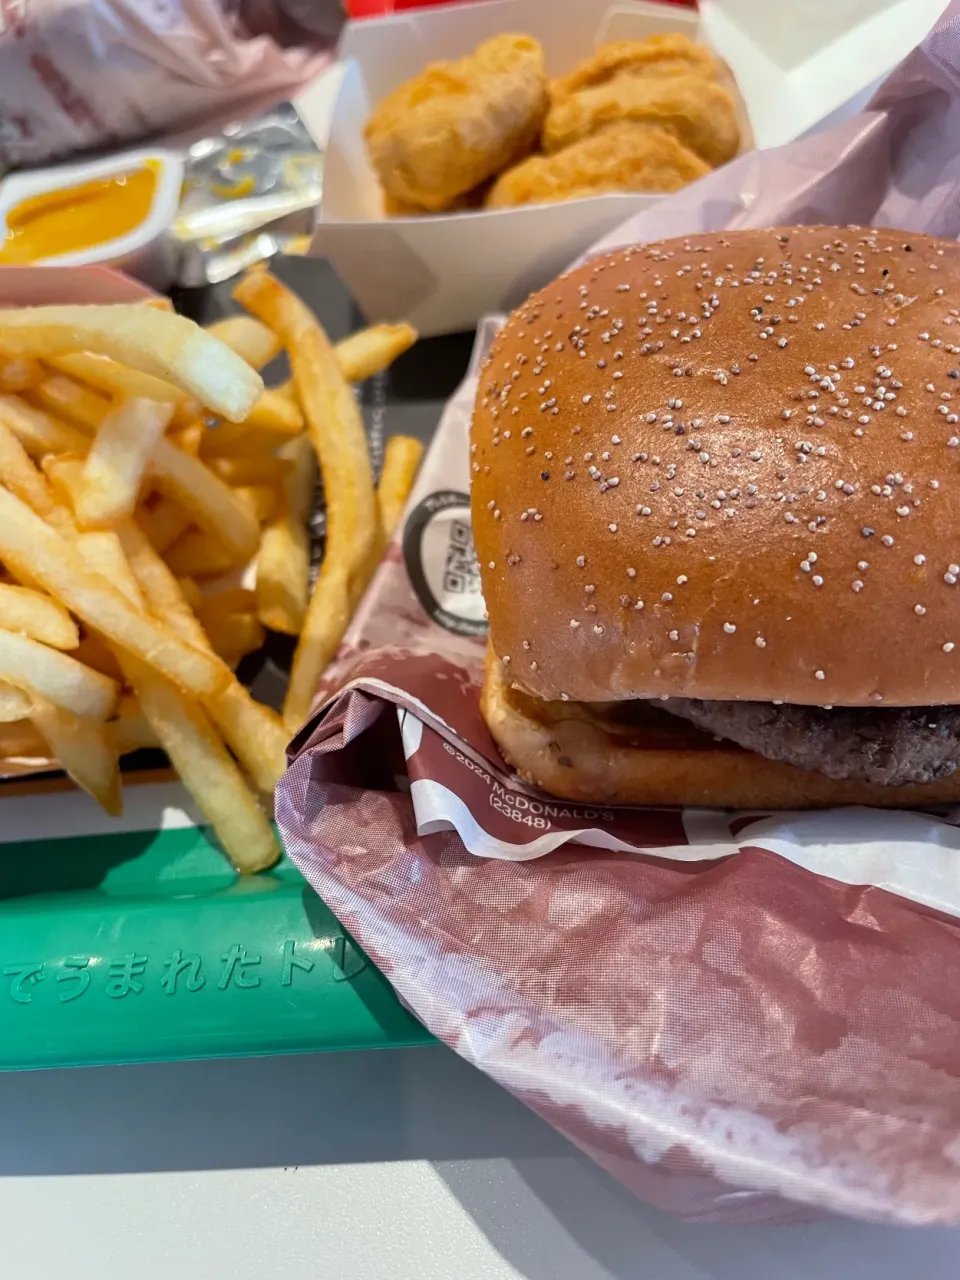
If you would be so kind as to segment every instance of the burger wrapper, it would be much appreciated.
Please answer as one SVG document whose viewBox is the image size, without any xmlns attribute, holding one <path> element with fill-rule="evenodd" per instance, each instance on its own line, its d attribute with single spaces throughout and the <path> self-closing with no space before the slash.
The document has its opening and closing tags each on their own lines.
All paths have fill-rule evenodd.
<svg viewBox="0 0 960 1280">
<path fill-rule="evenodd" d="M 304 874 L 433 1033 L 508 1089 L 641 1197 L 685 1217 L 724 1222 L 792 1221 L 820 1210 L 898 1224 L 960 1224 L 960 813 L 844 811 L 778 814 L 591 808 L 551 800 L 518 782 L 501 761 L 478 712 L 485 630 L 469 521 L 467 428 L 478 360 L 496 327 L 495 319 L 481 328 L 472 371 L 444 415 L 398 540 L 394 543 L 318 696 L 315 715 L 291 746 L 291 766 L 278 792 L 277 813 L 288 850 Z M 782 150 L 748 155 L 627 224 L 601 247 L 714 228 L 799 222 L 878 223 L 955 236 L 959 233 L 960 3 L 954 3 L 937 28 L 884 85 L 866 114 Z"/>
</svg>

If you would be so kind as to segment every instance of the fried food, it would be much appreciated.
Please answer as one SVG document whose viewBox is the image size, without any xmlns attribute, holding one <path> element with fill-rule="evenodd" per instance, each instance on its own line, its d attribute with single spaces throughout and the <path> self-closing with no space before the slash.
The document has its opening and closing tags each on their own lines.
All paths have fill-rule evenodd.
<svg viewBox="0 0 960 1280">
<path fill-rule="evenodd" d="M 274 585 L 291 585 L 288 629 L 305 632 L 294 673 L 303 719 L 320 670 L 333 653 L 384 548 L 377 500 L 398 506 L 410 474 L 392 467 L 385 491 L 375 495 L 363 423 L 348 384 L 384 369 L 416 340 L 409 324 L 375 325 L 331 348 L 301 301 L 262 274 L 246 286 L 262 317 L 234 317 L 208 331 L 152 306 L 37 307 L 0 315 L 0 758 L 17 755 L 60 767 L 112 815 L 121 812 L 119 756 L 148 744 L 162 747 L 239 872 L 271 866 L 280 853 L 266 803 L 285 769 L 287 733 L 278 714 L 255 700 L 230 669 L 266 642 L 260 587 L 224 589 L 194 579 L 265 564 L 271 547 Z M 309 606 L 310 531 L 316 470 L 315 447 L 323 450 L 329 509 L 326 558 L 314 604 Z M 287 346 L 294 377 L 292 387 L 265 391 L 255 369 Z M 284 520 L 280 542 L 268 540 Z"/>
<path fill-rule="evenodd" d="M 469 191 L 457 196 L 444 206 L 443 212 L 467 212 L 482 208 L 490 184 L 488 180 Z M 389 217 L 420 217 L 427 216 L 436 211 L 398 199 L 385 191 L 383 195 L 384 214 Z M 527 137 L 521 150 L 521 158 L 529 153 L 532 143 Z"/>
<path fill-rule="evenodd" d="M 707 48 L 678 31 L 653 36 L 644 40 L 624 40 L 609 42 L 600 46 L 592 56 L 579 64 L 570 75 L 550 81 L 550 97 L 555 101 L 587 88 L 599 86 L 622 74 L 655 78 L 664 78 L 686 75 L 697 75 L 708 80 L 718 79 L 719 64 Z"/>
<path fill-rule="evenodd" d="M 424 452 L 424 446 L 420 440 L 410 436 L 394 435 L 387 440 L 382 471 L 377 490 L 377 502 L 385 540 L 389 541 L 399 524 L 414 484 Z"/>
<path fill-rule="evenodd" d="M 294 381 L 323 477 L 327 503 L 327 532 L 325 557 L 303 621 L 284 707 L 284 723 L 291 733 L 299 729 L 308 716 L 320 676 L 335 655 L 354 612 L 377 566 L 385 545 L 364 429 L 353 393 L 346 383 L 324 329 L 301 300 L 267 272 L 259 271 L 247 274 L 234 290 L 234 298 L 281 336 L 291 365 Z"/>
<path fill-rule="evenodd" d="M 53 306 L 0 310 L 0 346 L 7 355 L 45 357 L 91 350 L 176 386 L 198 399 L 205 407 L 233 421 L 242 421 L 262 393 L 262 380 L 240 357 L 185 317 L 137 305 Z"/>
<path fill-rule="evenodd" d="M 102 418 L 95 439 L 83 464 L 84 487 L 76 508 L 77 521 L 82 529 L 109 528 L 133 513 L 151 454 L 170 421 L 173 410 L 172 404 L 138 398 L 123 399 Z"/>
<path fill-rule="evenodd" d="M 366 124 L 365 134 L 370 160 L 390 201 L 434 211 L 442 210 L 492 176 L 535 141 L 547 108 L 547 88 L 542 49 L 538 42 L 524 35 L 504 34 L 482 43 L 471 55 L 454 62 L 436 63 L 386 97 Z"/>
<path fill-rule="evenodd" d="M 575 93 L 562 99 L 551 107 L 544 124 L 542 143 L 547 154 L 556 152 L 621 119 L 657 125 L 672 134 L 711 166 L 717 166 L 733 158 L 741 143 L 734 98 L 723 86 L 693 75 L 657 79 L 620 74 L 604 84 Z"/>
<path fill-rule="evenodd" d="M 667 131 L 657 126 L 621 120 L 549 156 L 535 156 L 504 172 L 490 191 L 487 208 L 500 208 L 570 199 L 620 191 L 670 192 L 680 188 L 710 172 L 710 166 Z"/>
<path fill-rule="evenodd" d="M 317 477 L 316 456 L 308 437 L 300 436 L 283 447 L 283 456 L 291 465 L 283 480 L 284 498 L 281 510 L 262 532 L 260 548 L 256 563 L 256 608 L 261 622 L 272 630 L 289 635 L 299 635 L 303 627 L 309 599 L 310 542 L 308 525 Z"/>
</svg>

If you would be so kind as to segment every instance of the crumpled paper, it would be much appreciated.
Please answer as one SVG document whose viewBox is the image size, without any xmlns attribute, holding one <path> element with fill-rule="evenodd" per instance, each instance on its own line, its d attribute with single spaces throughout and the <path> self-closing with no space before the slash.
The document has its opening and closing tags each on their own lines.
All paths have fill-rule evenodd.
<svg viewBox="0 0 960 1280">
<path fill-rule="evenodd" d="M 216 127 L 230 119 L 250 115 L 292 95 L 326 63 L 345 16 L 340 0 L 182 0 L 14 0 L 0 5 L 0 170 L 10 165 L 35 165 L 81 150 L 109 147 L 163 132 Z"/>
<path fill-rule="evenodd" d="M 316 701 L 317 713 L 296 740 L 276 808 L 288 850 L 305 875 L 432 1032 L 511 1091 L 644 1199 L 689 1218 L 737 1223 L 792 1221 L 820 1210 L 897 1224 L 960 1224 L 960 838 L 956 814 L 876 814 L 868 810 L 773 815 L 592 808 L 550 801 L 510 777 L 479 715 L 483 617 L 469 522 L 466 423 L 475 383 L 471 377 L 448 407 L 404 524 Z M 792 222 L 877 223 L 953 236 L 959 233 L 960 0 L 955 0 L 934 32 L 891 76 L 864 115 L 780 150 L 749 154 L 634 219 L 589 252 L 698 230 Z"/>
</svg>

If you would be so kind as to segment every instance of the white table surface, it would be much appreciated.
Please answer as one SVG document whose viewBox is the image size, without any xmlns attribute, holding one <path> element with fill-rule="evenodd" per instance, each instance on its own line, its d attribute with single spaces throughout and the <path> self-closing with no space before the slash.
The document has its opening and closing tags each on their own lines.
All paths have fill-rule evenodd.
<svg viewBox="0 0 960 1280">
<path fill-rule="evenodd" d="M 960 1234 L 942 1228 L 911 1232 L 832 1220 L 805 1227 L 740 1229 L 683 1224 L 641 1204 L 525 1108 L 445 1049 L 430 1049 L 0 1075 L 0 1280 L 326 1280 L 659 1280 L 902 1280 L 955 1280 L 960 1273 Z M 321 137 L 339 75 L 334 68 L 301 101 Z"/>
<path fill-rule="evenodd" d="M 522 1106 L 444 1048 L 0 1075 L 0 1275 L 6 1280 L 324 1280 L 637 1280 L 901 1280 L 957 1280 L 960 1237 L 950 1230 L 903 1231 L 830 1220 L 806 1227 L 739 1229 L 682 1224 L 639 1203 Z"/>
</svg>

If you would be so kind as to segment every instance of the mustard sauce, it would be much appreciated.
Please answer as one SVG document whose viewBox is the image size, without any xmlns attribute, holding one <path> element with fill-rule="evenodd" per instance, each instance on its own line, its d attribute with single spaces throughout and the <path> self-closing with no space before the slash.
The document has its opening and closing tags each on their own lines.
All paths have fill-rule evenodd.
<svg viewBox="0 0 960 1280">
<path fill-rule="evenodd" d="M 156 161 L 147 160 L 133 170 L 41 193 L 23 200 L 7 213 L 5 234 L 0 249 L 0 264 L 25 264 L 62 254 L 78 252 L 119 239 L 136 229 L 148 216 L 155 196 L 160 166 Z"/>
</svg>

